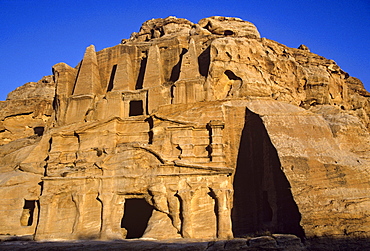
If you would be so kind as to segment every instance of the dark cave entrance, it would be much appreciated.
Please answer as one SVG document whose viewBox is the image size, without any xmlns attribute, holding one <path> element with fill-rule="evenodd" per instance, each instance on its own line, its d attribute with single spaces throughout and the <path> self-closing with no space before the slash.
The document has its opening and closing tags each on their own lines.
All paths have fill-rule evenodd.
<svg viewBox="0 0 370 251">
<path fill-rule="evenodd" d="M 121 222 L 121 227 L 127 229 L 127 234 L 126 239 L 139 238 L 144 234 L 146 227 L 147 229 L 148 222 L 151 216 L 153 211 L 153 207 L 147 203 L 145 199 L 134 198 L 132 199 L 126 199 L 124 209 L 124 215 Z"/>
<path fill-rule="evenodd" d="M 301 216 L 290 189 L 290 184 L 285 175 L 281 169 L 281 164 L 276 150 L 272 143 L 260 117 L 247 109 L 245 123 L 242 133 L 239 150 L 236 170 L 234 178 L 234 203 L 232 211 L 232 215 L 233 233 L 235 237 L 241 237 L 249 235 L 272 233 L 277 233 L 294 234 L 303 239 L 305 233 L 300 225 Z"/>
</svg>

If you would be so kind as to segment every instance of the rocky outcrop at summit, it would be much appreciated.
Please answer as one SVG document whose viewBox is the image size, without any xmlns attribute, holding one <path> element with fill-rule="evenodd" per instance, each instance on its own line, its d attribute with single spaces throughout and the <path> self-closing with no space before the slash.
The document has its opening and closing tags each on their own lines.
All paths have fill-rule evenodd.
<svg viewBox="0 0 370 251">
<path fill-rule="evenodd" d="M 145 22 L 141 27 L 139 33 L 132 33 L 130 40 L 134 40 L 136 42 L 148 41 L 155 38 L 175 36 L 204 35 L 216 35 L 237 37 L 256 38 L 260 38 L 260 35 L 256 27 L 251 23 L 238 18 L 214 16 L 213 17 L 205 18 L 199 21 L 197 25 L 184 18 L 168 17 L 164 19 L 153 19 Z M 123 39 L 122 41 L 124 44 L 127 40 Z"/>
<path fill-rule="evenodd" d="M 37 83 L 28 83 L 9 94 L 7 100 L 0 103 L 0 187 L 3 197 L 0 203 L 0 234 L 21 235 L 34 235 L 36 240 L 57 239 L 109 239 L 152 238 L 156 239 L 195 238 L 203 239 L 243 237 L 258 232 L 293 234 L 301 238 L 319 236 L 348 237 L 369 237 L 370 227 L 369 167 L 370 153 L 370 95 L 358 79 L 351 77 L 334 62 L 313 53 L 303 44 L 296 50 L 260 36 L 254 24 L 236 18 L 218 17 L 205 18 L 195 24 L 185 19 L 170 17 L 146 21 L 139 31 L 115 46 L 96 52 L 93 44 L 86 49 L 83 60 L 74 68 L 62 62 L 53 66 L 53 75 L 45 77 Z"/>
</svg>

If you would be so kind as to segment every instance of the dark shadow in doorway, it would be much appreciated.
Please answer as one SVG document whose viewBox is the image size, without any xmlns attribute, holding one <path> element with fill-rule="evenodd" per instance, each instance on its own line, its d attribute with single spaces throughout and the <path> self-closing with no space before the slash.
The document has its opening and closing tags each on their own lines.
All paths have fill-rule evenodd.
<svg viewBox="0 0 370 251">
<path fill-rule="evenodd" d="M 145 199 L 137 198 L 131 199 L 126 199 L 124 209 L 124 215 L 121 222 L 121 227 L 127 229 L 127 234 L 126 239 L 139 238 L 144 234 L 146 227 L 147 229 L 148 222 L 152 214 L 153 207 L 147 203 Z"/>
</svg>

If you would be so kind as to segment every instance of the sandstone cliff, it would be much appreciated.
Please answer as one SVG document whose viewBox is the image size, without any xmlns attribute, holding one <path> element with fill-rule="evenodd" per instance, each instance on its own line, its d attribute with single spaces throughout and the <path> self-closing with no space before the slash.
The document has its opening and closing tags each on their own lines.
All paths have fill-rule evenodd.
<svg viewBox="0 0 370 251">
<path fill-rule="evenodd" d="M 236 18 L 212 17 L 203 19 L 196 24 L 184 19 L 170 17 L 146 21 L 139 31 L 115 46 L 96 52 L 93 45 L 88 47 L 81 62 L 74 68 L 62 62 L 53 66 L 53 75 L 45 77 L 37 83 L 28 83 L 9 94 L 7 100 L 0 103 L 0 188 L 2 193 L 0 234 L 34 235 L 36 240 L 98 238 L 107 239 L 137 238 L 142 237 L 159 239 L 182 238 L 233 238 L 263 231 L 296 235 L 300 237 L 325 236 L 370 237 L 370 174 L 369 161 L 370 95 L 358 79 L 351 77 L 334 62 L 313 53 L 304 45 L 295 50 L 261 36 L 253 24 Z"/>
</svg>

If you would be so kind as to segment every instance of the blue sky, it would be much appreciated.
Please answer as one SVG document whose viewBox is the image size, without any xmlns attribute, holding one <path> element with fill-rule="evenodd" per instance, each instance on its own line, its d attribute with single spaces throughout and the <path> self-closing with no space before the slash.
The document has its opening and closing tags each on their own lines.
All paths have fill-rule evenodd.
<svg viewBox="0 0 370 251">
<path fill-rule="evenodd" d="M 196 22 L 205 17 L 214 16 L 226 16 L 239 17 L 255 24 L 263 37 L 277 41 L 290 47 L 296 48 L 301 44 L 307 45 L 312 52 L 333 60 L 345 71 L 363 82 L 367 90 L 370 90 L 370 0 L 327 0 L 323 1 L 299 0 L 251 0 L 205 1 L 195 0 L 179 1 L 143 0 L 139 1 L 97 0 L 0 0 L 0 100 L 5 100 L 7 93 L 27 82 L 36 82 L 44 76 L 51 74 L 51 68 L 55 63 L 64 62 L 74 67 L 82 58 L 86 47 L 93 43 L 98 50 L 119 44 L 122 38 L 128 38 L 132 32 L 137 32 L 144 21 L 154 18 L 164 18 L 168 16 L 176 16 Z"/>
</svg>

